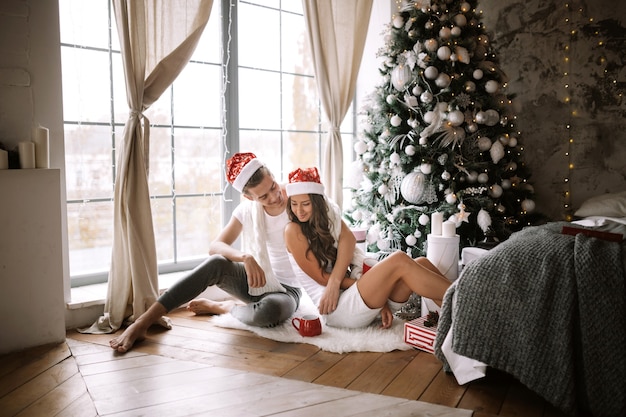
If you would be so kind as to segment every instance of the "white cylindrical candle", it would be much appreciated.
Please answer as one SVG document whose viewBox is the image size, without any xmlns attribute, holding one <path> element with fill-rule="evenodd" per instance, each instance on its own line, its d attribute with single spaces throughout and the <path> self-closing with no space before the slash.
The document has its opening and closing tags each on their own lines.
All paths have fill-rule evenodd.
<svg viewBox="0 0 626 417">
<path fill-rule="evenodd" d="M 31 138 L 35 145 L 35 154 L 36 168 L 49 168 L 49 129 L 40 126 L 32 128 Z"/>
<path fill-rule="evenodd" d="M 18 151 L 20 164 L 20 168 L 25 169 L 32 169 L 36 168 L 35 157 L 35 144 L 30 141 L 23 141 L 18 144 Z"/>
<path fill-rule="evenodd" d="M 442 235 L 445 237 L 452 237 L 456 235 L 456 224 L 453 222 L 448 220 L 448 221 L 443 222 L 442 229 Z"/>
<path fill-rule="evenodd" d="M 2 149 L 0 149 L 0 169 L 7 169 L 9 168 L 8 159 L 8 152 Z"/>
<path fill-rule="evenodd" d="M 436 212 L 432 214 L 431 219 L 431 234 L 436 236 L 440 236 L 442 233 L 443 213 L 439 212 Z"/>
</svg>

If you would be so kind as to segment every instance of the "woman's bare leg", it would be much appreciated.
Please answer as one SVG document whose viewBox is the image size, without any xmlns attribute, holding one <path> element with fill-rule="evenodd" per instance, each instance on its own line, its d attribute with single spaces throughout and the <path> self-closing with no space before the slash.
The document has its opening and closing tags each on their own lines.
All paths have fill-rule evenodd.
<svg viewBox="0 0 626 417">
<path fill-rule="evenodd" d="M 449 280 L 442 274 L 425 258 L 415 261 L 403 252 L 398 251 L 378 263 L 358 280 L 356 284 L 363 299 L 370 308 L 378 308 L 384 305 L 390 297 L 394 292 L 401 284 L 421 296 L 431 299 L 440 305 L 446 291 L 451 284 Z"/>
</svg>

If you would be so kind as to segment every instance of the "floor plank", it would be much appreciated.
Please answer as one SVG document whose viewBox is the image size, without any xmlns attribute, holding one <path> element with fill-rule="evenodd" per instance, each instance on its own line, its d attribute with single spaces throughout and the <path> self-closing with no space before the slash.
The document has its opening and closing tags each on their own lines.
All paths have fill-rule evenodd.
<svg viewBox="0 0 626 417">
<path fill-rule="evenodd" d="M 195 317 L 184 311 L 176 311 L 174 329 L 152 328 L 146 339 L 126 354 L 118 354 L 107 345 L 113 335 L 86 335 L 68 330 L 66 343 L 34 348 L 0 357 L 0 416 L 80 416 L 95 417 L 152 415 L 183 416 L 213 414 L 223 416 L 315 416 L 319 415 L 356 416 L 443 416 L 506 417 L 522 416 L 565 417 L 507 374 L 490 369 L 486 378 L 459 387 L 453 376 L 444 372 L 439 361 L 431 354 L 416 350 L 398 351 L 386 353 L 360 352 L 338 354 L 321 351 L 313 345 L 281 343 L 265 339 L 246 331 L 220 328 L 211 324 L 210 317 Z"/>
</svg>

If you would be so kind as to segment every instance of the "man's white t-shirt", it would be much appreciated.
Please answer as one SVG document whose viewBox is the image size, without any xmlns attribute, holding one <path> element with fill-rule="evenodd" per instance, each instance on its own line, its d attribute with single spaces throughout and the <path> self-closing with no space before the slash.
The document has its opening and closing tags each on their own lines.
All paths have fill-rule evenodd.
<svg viewBox="0 0 626 417">
<path fill-rule="evenodd" d="M 301 286 L 299 281 L 292 268 L 286 248 L 284 237 L 284 230 L 289 220 L 286 209 L 282 213 L 276 216 L 271 216 L 264 211 L 264 218 L 266 229 L 266 244 L 271 265 L 275 275 L 279 282 L 297 288 Z M 239 204 L 232 215 L 243 224 L 243 211 L 247 209 L 244 204 Z"/>
</svg>

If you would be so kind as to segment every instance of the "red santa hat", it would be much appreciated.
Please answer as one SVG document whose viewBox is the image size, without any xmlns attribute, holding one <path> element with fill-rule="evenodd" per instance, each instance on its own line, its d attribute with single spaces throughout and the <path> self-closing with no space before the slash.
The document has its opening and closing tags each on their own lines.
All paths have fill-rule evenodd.
<svg viewBox="0 0 626 417">
<path fill-rule="evenodd" d="M 245 153 L 235 153 L 226 163 L 226 176 L 228 181 L 237 191 L 241 192 L 252 176 L 257 170 L 263 166 L 262 162 L 252 153 L 249 152 Z"/>
<path fill-rule="evenodd" d="M 312 168 L 302 169 L 298 168 L 290 173 L 288 178 L 289 182 L 286 186 L 286 191 L 288 198 L 294 195 L 307 194 L 317 194 L 324 195 L 324 187 L 321 183 L 319 174 L 317 168 L 313 167 Z"/>
</svg>

